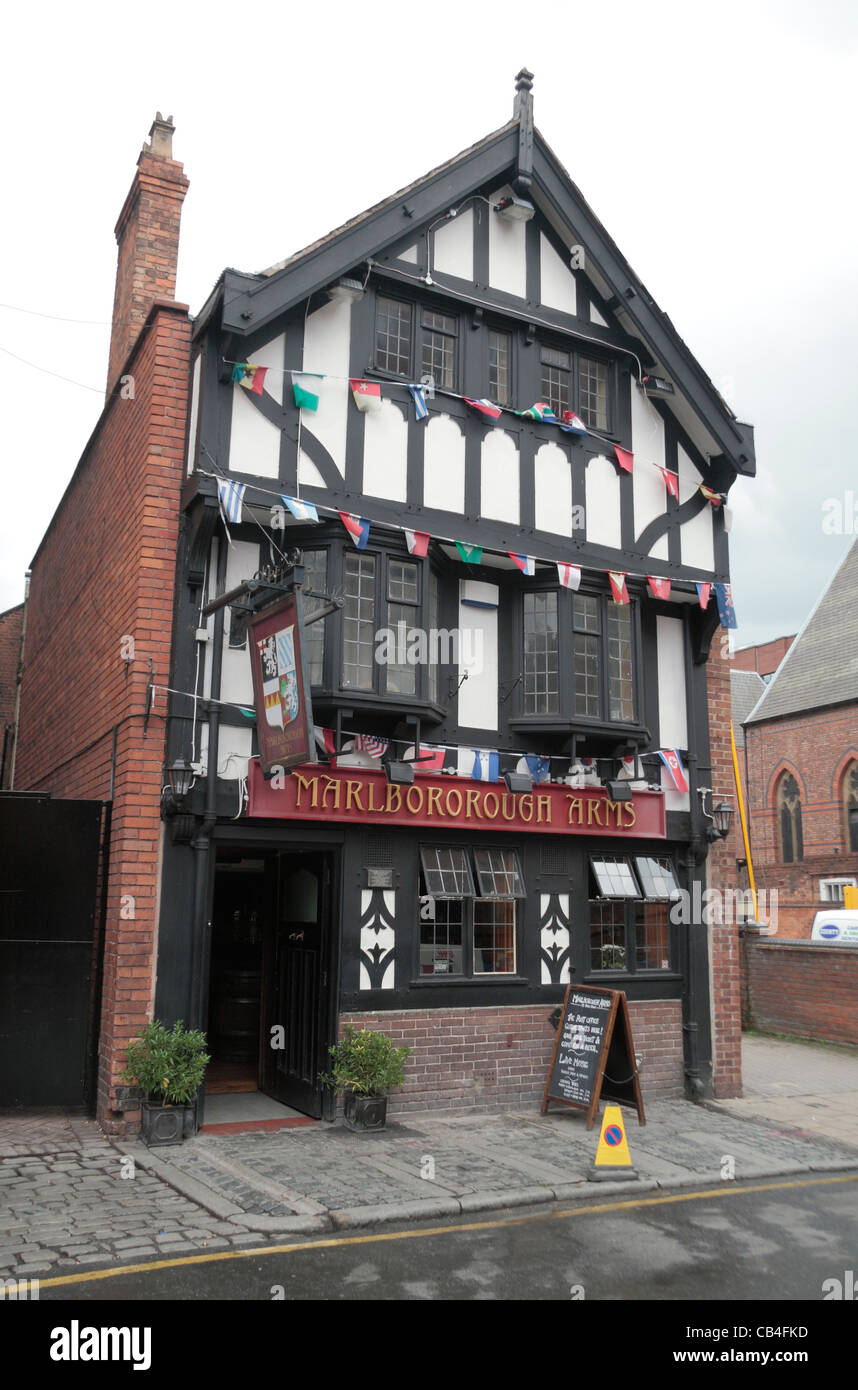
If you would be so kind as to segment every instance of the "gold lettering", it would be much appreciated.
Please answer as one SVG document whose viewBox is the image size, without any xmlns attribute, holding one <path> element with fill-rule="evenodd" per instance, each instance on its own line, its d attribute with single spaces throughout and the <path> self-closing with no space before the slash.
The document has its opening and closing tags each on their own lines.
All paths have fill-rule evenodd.
<svg viewBox="0 0 858 1390">
<path fill-rule="evenodd" d="M 613 813 L 615 823 L 619 828 L 621 821 L 620 803 L 608 799 L 605 805 L 605 819 L 606 826 L 610 825 L 611 814 Z"/>
<path fill-rule="evenodd" d="M 462 808 L 462 794 L 457 788 L 452 788 L 446 791 L 445 798 L 445 805 L 446 813 L 451 816 L 456 817 L 460 815 Z M 451 799 L 455 797 L 455 810 L 451 806 Z"/>
<path fill-rule="evenodd" d="M 359 811 L 364 812 L 364 807 L 361 799 L 362 785 L 359 781 L 351 780 L 346 781 L 346 805 L 345 809 L 347 813 L 351 808 L 353 799 L 356 807 Z"/>
<path fill-rule="evenodd" d="M 547 794 L 541 794 L 536 797 L 537 807 L 537 823 L 551 823 L 551 797 Z"/>
<path fill-rule="evenodd" d="M 491 791 L 489 791 L 484 794 L 483 802 L 486 818 L 493 819 L 497 817 L 500 805 L 498 795 Z M 490 800 L 493 805 L 493 810 L 489 809 Z"/>
<path fill-rule="evenodd" d="M 465 792 L 466 800 L 465 814 L 466 818 L 470 818 L 473 812 L 477 818 L 482 818 L 482 809 L 480 805 L 480 793 L 476 790 L 470 789 Z"/>
<path fill-rule="evenodd" d="M 385 809 L 388 812 L 396 813 L 400 811 L 402 798 L 401 787 L 397 785 L 389 784 L 387 787 L 387 799 Z M 394 802 L 395 797 L 395 804 L 391 804 Z"/>
<path fill-rule="evenodd" d="M 333 808 L 339 810 L 340 806 L 341 783 L 333 778 L 327 777 L 322 796 L 322 809 L 327 808 L 327 801 L 328 793 L 333 790 L 334 794 Z"/>
<path fill-rule="evenodd" d="M 602 802 L 590 798 L 587 803 L 587 822 L 588 826 L 592 824 L 594 820 L 600 826 L 604 824 L 601 817 Z"/>
<path fill-rule="evenodd" d="M 519 808 L 521 819 L 528 823 L 533 819 L 534 803 L 532 794 L 525 794 L 520 797 Z"/>
<path fill-rule="evenodd" d="M 430 787 L 427 792 L 427 815 L 431 816 L 435 814 L 442 815 L 441 802 L 441 789 L 438 787 Z"/>
<path fill-rule="evenodd" d="M 406 795 L 406 805 L 409 812 L 417 814 L 423 811 L 423 805 L 424 795 L 422 786 L 416 785 L 410 785 L 407 790 Z M 416 794 L 419 798 L 416 806 L 412 804 L 412 794 Z"/>
<path fill-rule="evenodd" d="M 517 809 L 515 796 L 508 794 L 503 794 L 502 801 L 501 811 L 503 819 L 511 821 L 515 819 Z"/>
<path fill-rule="evenodd" d="M 568 824 L 571 825 L 574 823 L 580 825 L 582 821 L 582 802 L 581 798 L 572 796 L 567 793 L 567 798 L 569 803 L 568 814 Z M 577 820 L 573 822 L 573 811 L 577 816 Z"/>
<path fill-rule="evenodd" d="M 636 821 L 636 808 L 632 802 L 625 802 L 620 804 L 628 813 L 630 817 L 625 828 L 629 828 L 635 825 Z"/>
<path fill-rule="evenodd" d="M 385 808 L 383 803 L 378 805 L 375 804 L 375 794 L 377 787 L 377 783 L 374 781 L 369 784 L 369 805 L 368 810 L 371 812 L 382 812 Z"/>
<path fill-rule="evenodd" d="M 302 792 L 306 790 L 311 793 L 311 808 L 317 807 L 318 793 L 318 780 L 316 777 L 306 778 L 301 774 L 297 772 L 294 775 L 297 792 L 296 801 L 296 809 L 301 809 L 301 802 Z"/>
</svg>

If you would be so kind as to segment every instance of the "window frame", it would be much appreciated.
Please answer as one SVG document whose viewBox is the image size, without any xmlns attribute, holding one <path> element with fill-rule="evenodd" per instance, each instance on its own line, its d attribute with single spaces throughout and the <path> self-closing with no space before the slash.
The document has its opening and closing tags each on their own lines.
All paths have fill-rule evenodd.
<svg viewBox="0 0 858 1390">
<path fill-rule="evenodd" d="M 420 296 L 378 291 L 374 297 L 373 316 L 371 370 L 385 378 L 410 383 L 420 382 L 426 372 L 423 365 L 425 345 L 430 335 L 438 335 L 453 340 L 453 364 L 449 382 L 440 382 L 435 377 L 435 385 L 438 389 L 461 393 L 463 347 L 462 342 L 462 315 L 460 306 L 448 304 L 445 300 L 433 300 Z M 379 307 L 382 300 L 409 307 L 410 319 L 409 347 L 407 370 L 403 372 L 394 370 L 381 362 L 379 343 Z M 452 328 L 448 330 L 425 323 L 426 315 L 434 315 L 452 320 Z"/>
<path fill-rule="evenodd" d="M 843 888 L 847 886 L 854 887 L 858 886 L 858 879 L 854 876 L 844 876 L 824 877 L 819 879 L 819 901 L 840 905 L 842 909 L 844 901 Z M 840 897 L 825 894 L 823 889 L 837 887 L 841 888 Z"/>
<path fill-rule="evenodd" d="M 787 767 L 781 773 L 777 780 L 775 792 L 775 807 L 780 861 L 785 864 L 803 863 L 804 855 L 801 790 L 797 776 Z M 795 801 L 791 804 L 787 805 L 786 788 L 790 781 L 795 788 Z M 787 857 L 785 827 L 787 818 L 790 826 L 790 853 Z"/>
<path fill-rule="evenodd" d="M 542 372 L 543 364 L 543 351 L 563 353 L 570 359 L 568 369 L 558 367 L 554 370 L 568 370 L 568 405 L 564 408 L 574 410 L 589 429 L 612 438 L 617 437 L 619 406 L 617 362 L 614 356 L 602 351 L 594 344 L 579 345 L 548 335 L 542 335 L 538 338 L 539 356 L 539 385 L 542 399 L 551 402 L 544 389 Z M 584 362 L 593 362 L 605 367 L 606 424 L 590 423 L 587 418 L 588 408 L 581 403 L 581 367 Z"/>
<path fill-rule="evenodd" d="M 670 903 L 676 899 L 681 890 L 674 860 L 671 854 L 636 850 L 624 855 L 611 852 L 593 851 L 587 855 L 587 965 L 586 978 L 602 981 L 619 978 L 635 978 L 659 979 L 678 976 L 676 935 L 670 917 Z M 615 940 L 611 945 L 598 947 L 600 951 L 621 949 L 625 960 L 621 966 L 594 966 L 593 961 L 593 932 L 595 925 L 593 907 L 612 903 L 614 916 L 619 918 L 618 924 L 623 944 L 619 947 Z M 666 918 L 664 925 L 667 954 L 667 966 L 638 966 L 639 949 L 658 949 L 649 947 L 645 937 L 641 938 L 641 909 L 653 904 L 665 906 Z M 598 891 L 600 884 L 595 864 L 604 861 L 621 861 L 639 891 L 637 895 L 608 895 Z M 667 865 L 676 887 L 670 894 L 646 894 L 646 885 L 637 863 L 640 858 Z M 594 882 L 596 887 L 595 896 L 591 888 Z"/>
<path fill-rule="evenodd" d="M 341 548 L 339 566 L 342 593 L 347 594 L 347 565 L 350 558 L 372 558 L 375 562 L 373 589 L 373 625 L 375 634 L 392 626 L 389 620 L 389 610 L 392 605 L 413 607 L 415 618 L 413 627 L 426 631 L 429 596 L 429 575 L 432 569 L 427 559 L 415 559 L 409 554 L 379 546 L 360 550 L 343 541 Z M 368 698 L 382 698 L 405 703 L 429 701 L 429 663 L 414 663 L 415 689 L 413 693 L 402 693 L 388 688 L 388 665 L 374 660 L 372 685 L 363 687 L 345 683 L 345 653 L 346 615 L 345 606 L 332 626 L 336 628 L 336 652 L 338 664 L 333 688 L 343 695 Z M 397 563 L 415 568 L 418 592 L 417 602 L 413 605 L 389 597 L 391 590 L 391 567 Z M 377 648 L 373 641 L 373 654 Z"/>
<path fill-rule="evenodd" d="M 847 854 L 858 854 L 858 761 L 853 760 L 849 762 L 843 772 L 841 796 L 843 811 L 844 849 Z M 854 787 L 849 786 L 854 781 Z"/>
<path fill-rule="evenodd" d="M 526 903 L 527 891 L 518 850 L 506 845 L 464 845 L 421 843 L 418 847 L 418 929 L 416 933 L 416 962 L 415 983 L 424 984 L 449 983 L 456 984 L 521 982 L 520 968 L 524 914 L 517 905 Z M 448 944 L 424 943 L 421 933 L 425 922 L 436 920 L 422 915 L 427 898 L 437 902 L 453 902 L 461 904 L 461 971 L 433 970 L 424 972 L 423 951 L 456 950 Z M 503 903 L 513 903 L 512 941 L 513 965 L 512 971 L 482 970 L 476 968 L 476 951 L 483 950 L 503 951 L 511 948 L 502 946 L 476 947 L 476 932 L 483 923 L 478 922 L 476 908 L 481 905 L 494 908 Z M 470 879 L 470 891 L 456 896 L 421 891 L 426 887 L 427 856 L 452 852 L 464 857 Z M 487 893 L 483 891 L 485 870 L 480 870 L 477 855 L 512 856 L 512 870 L 506 871 L 515 877 L 518 891 Z"/>
</svg>

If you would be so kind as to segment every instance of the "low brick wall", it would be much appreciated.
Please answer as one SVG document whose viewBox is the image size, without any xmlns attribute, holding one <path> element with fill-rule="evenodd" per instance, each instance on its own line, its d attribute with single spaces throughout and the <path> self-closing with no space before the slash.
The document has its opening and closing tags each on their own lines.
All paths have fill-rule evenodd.
<svg viewBox="0 0 858 1390">
<path fill-rule="evenodd" d="M 408 1061 L 405 1087 L 391 1096 L 389 1110 L 391 1114 L 420 1109 L 455 1109 L 534 1108 L 544 1089 L 555 1036 L 547 1021 L 555 1005 L 421 1010 L 342 1014 L 340 1024 L 386 1032 L 397 1043 L 415 1049 Z M 642 1057 L 641 1083 L 644 1100 L 684 1095 L 680 1001 L 629 1002 L 635 1051 Z"/>
<path fill-rule="evenodd" d="M 748 936 L 743 940 L 745 1025 L 758 1031 L 783 1033 L 833 1042 L 858 1045 L 858 948 L 829 946 L 798 942 L 785 942 Z"/>
</svg>

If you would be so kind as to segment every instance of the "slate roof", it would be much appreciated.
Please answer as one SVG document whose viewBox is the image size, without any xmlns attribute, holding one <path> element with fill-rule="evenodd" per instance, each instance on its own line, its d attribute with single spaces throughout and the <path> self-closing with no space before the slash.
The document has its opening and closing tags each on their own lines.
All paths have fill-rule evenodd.
<svg viewBox="0 0 858 1390">
<path fill-rule="evenodd" d="M 766 684 L 755 671 L 732 670 L 731 675 L 731 714 L 737 748 L 744 746 L 745 740 L 742 725 L 767 688 Z"/>
<path fill-rule="evenodd" d="M 745 722 L 754 723 L 826 706 L 858 700 L 858 539 L 856 539 L 792 645 L 762 697 Z"/>
</svg>

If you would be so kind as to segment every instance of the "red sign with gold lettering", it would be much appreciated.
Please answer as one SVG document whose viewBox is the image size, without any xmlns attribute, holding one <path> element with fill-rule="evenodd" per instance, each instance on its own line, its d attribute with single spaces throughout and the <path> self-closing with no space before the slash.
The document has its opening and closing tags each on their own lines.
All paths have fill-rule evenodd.
<svg viewBox="0 0 858 1390">
<path fill-rule="evenodd" d="M 574 789 L 565 785 L 539 784 L 529 793 L 510 793 L 503 783 L 483 783 L 453 775 L 421 776 L 410 786 L 389 785 L 382 771 L 304 766 L 266 781 L 255 758 L 249 764 L 249 817 L 331 822 L 352 821 L 377 825 L 467 829 L 491 828 L 513 832 L 595 835 L 620 839 L 666 837 L 665 800 L 662 791 L 634 791 L 632 801 L 611 801 L 603 789 Z"/>
</svg>

